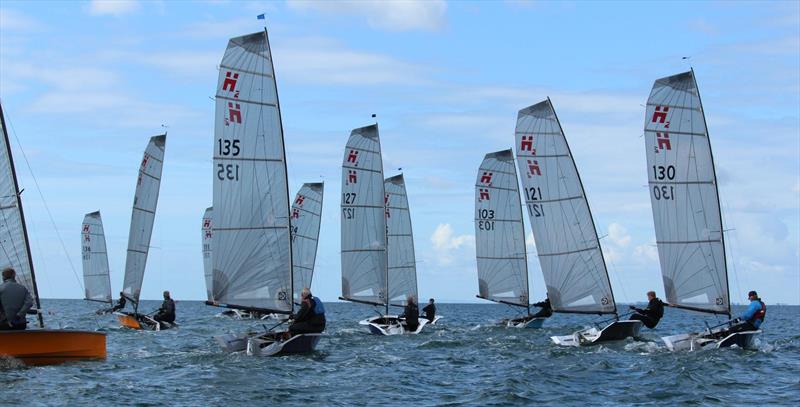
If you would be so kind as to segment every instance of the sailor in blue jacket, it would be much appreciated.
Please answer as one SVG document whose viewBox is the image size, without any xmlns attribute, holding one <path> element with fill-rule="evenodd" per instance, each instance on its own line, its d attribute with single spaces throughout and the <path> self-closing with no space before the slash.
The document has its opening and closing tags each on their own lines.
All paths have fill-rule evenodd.
<svg viewBox="0 0 800 407">
<path fill-rule="evenodd" d="M 739 331 L 745 331 L 758 330 L 765 319 L 766 310 L 766 306 L 762 300 L 758 296 L 757 291 L 750 291 L 748 295 L 749 300 L 751 301 L 747 310 L 736 320 L 740 323 L 731 328 L 732 330 Z"/>
</svg>

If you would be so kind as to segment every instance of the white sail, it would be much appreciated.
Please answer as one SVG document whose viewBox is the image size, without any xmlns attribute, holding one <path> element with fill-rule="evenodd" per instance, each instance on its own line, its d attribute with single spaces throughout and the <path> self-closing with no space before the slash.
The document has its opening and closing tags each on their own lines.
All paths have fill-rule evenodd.
<svg viewBox="0 0 800 407">
<path fill-rule="evenodd" d="M 384 305 L 387 300 L 387 278 L 386 228 L 384 202 L 384 183 L 378 126 L 376 124 L 353 130 L 346 145 L 343 161 L 342 172 L 341 229 L 342 295 L 344 299 Z"/>
<path fill-rule="evenodd" d="M 16 271 L 16 281 L 26 287 L 33 298 L 37 308 L 39 307 L 39 299 L 29 251 L 29 244 L 14 166 L 4 115 L 0 105 L 0 126 L 2 126 L 2 144 L 0 148 L 0 249 L 0 270 L 10 267 Z"/>
<path fill-rule="evenodd" d="M 292 205 L 291 212 L 293 262 L 294 294 L 295 301 L 299 301 L 302 288 L 311 287 L 317 251 L 320 227 L 324 188 L 324 183 L 306 183 L 299 190 Z"/>
<path fill-rule="evenodd" d="M 147 146 L 140 166 L 134 198 L 128 243 L 123 290 L 124 295 L 135 302 L 138 302 L 142 285 L 150 243 L 159 193 L 165 149 L 166 134 L 152 137 Z"/>
<path fill-rule="evenodd" d="M 204 212 L 201 227 L 201 236 L 204 274 L 208 301 L 213 301 L 213 275 L 212 270 L 213 266 L 212 261 L 212 255 L 211 246 L 213 235 L 212 223 L 213 221 L 213 207 L 209 207 Z"/>
<path fill-rule="evenodd" d="M 656 80 L 646 104 L 645 131 L 649 186 L 660 263 L 667 301 L 676 306 L 714 313 L 730 314 L 730 307 L 724 244 L 716 178 L 709 138 L 699 93 L 693 71 Z"/>
<path fill-rule="evenodd" d="M 479 297 L 493 301 L 528 307 L 529 301 L 527 261 L 524 230 L 517 177 L 512 150 L 503 150 L 486 155 L 479 168 L 475 186 L 475 215 L 476 249 L 479 284 Z"/>
<path fill-rule="evenodd" d="M 516 141 L 517 157 L 526 203 L 548 296 L 554 311 L 584 313 L 616 313 L 616 307 L 606 267 L 592 216 L 576 166 L 564 134 L 549 99 L 519 111 L 516 127 Z"/>
<path fill-rule="evenodd" d="M 416 264 L 410 212 L 403 175 L 400 174 L 386 179 L 384 184 L 386 212 L 388 259 L 388 274 L 389 296 L 390 303 L 396 305 L 405 305 L 409 294 L 417 297 L 417 287 Z"/>
<path fill-rule="evenodd" d="M 288 190 L 283 135 L 272 57 L 265 31 L 230 39 L 220 65 L 216 101 L 213 171 L 213 206 L 214 210 L 212 252 L 214 301 L 233 307 L 252 308 L 277 312 L 290 312 L 292 308 L 291 296 L 292 288 Z"/>
<path fill-rule="evenodd" d="M 100 212 L 96 211 L 85 215 L 82 226 L 81 240 L 82 242 L 82 255 L 85 298 L 87 300 L 112 303 L 112 299 L 108 258 L 102 220 Z"/>
</svg>

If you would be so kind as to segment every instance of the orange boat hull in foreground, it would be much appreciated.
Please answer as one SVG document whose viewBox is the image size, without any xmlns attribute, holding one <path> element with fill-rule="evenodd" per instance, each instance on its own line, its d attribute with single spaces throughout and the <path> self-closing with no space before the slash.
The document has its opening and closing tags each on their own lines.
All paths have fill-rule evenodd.
<svg viewBox="0 0 800 407">
<path fill-rule="evenodd" d="M 0 331 L 0 357 L 9 356 L 19 360 L 28 365 L 50 365 L 73 361 L 96 359 L 105 359 L 107 355 L 106 346 L 106 333 L 87 331 L 64 330 L 32 329 L 23 331 Z"/>
<path fill-rule="evenodd" d="M 137 318 L 131 315 L 125 314 L 117 314 L 118 321 L 122 326 L 127 328 L 141 330 L 143 328 Z"/>
</svg>

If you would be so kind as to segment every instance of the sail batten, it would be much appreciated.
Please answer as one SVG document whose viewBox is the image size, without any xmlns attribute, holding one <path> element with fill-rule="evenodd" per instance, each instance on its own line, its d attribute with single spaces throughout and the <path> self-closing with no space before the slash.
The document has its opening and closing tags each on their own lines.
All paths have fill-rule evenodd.
<svg viewBox="0 0 800 407">
<path fill-rule="evenodd" d="M 85 214 L 82 226 L 81 237 L 83 272 L 85 296 L 85 300 L 112 303 L 112 298 L 110 280 L 110 275 L 106 243 L 101 215 L 99 211 Z"/>
<path fill-rule="evenodd" d="M 690 71 L 656 80 L 648 99 L 644 124 L 649 189 L 659 257 L 667 302 L 678 308 L 718 314 L 730 314 L 730 301 L 722 224 L 716 176 L 709 137 L 700 97 L 693 71 Z"/>
<path fill-rule="evenodd" d="M 416 298 L 418 293 L 415 255 L 410 211 L 403 173 L 386 179 L 384 183 L 385 196 L 387 233 L 389 301 L 391 305 L 406 305 L 408 296 L 412 295 Z"/>
<path fill-rule="evenodd" d="M 155 217 L 155 213 L 158 201 L 165 149 L 166 134 L 152 137 L 146 148 L 140 165 L 132 208 L 132 212 L 128 243 L 123 289 L 123 294 L 137 304 L 140 297 Z"/>
<path fill-rule="evenodd" d="M 297 302 L 301 297 L 301 292 L 306 287 L 310 288 L 312 281 L 318 245 L 324 190 L 324 183 L 306 183 L 299 190 L 292 205 L 291 216 L 292 236 L 294 292 L 293 297 Z"/>
<path fill-rule="evenodd" d="M 539 259 L 549 298 L 554 311 L 558 312 L 603 314 L 616 312 L 616 305 L 597 233 L 579 174 L 559 121 L 549 99 L 519 111 L 516 128 L 516 143 L 517 159 L 526 203 Z"/>
<path fill-rule="evenodd" d="M 292 257 L 288 186 L 284 140 L 277 89 L 268 38 L 266 30 L 230 39 L 220 65 L 216 99 L 213 164 L 213 210 L 211 251 L 212 253 L 212 301 L 233 308 L 254 309 L 288 314 L 292 309 Z"/>
<path fill-rule="evenodd" d="M 384 180 L 378 125 L 374 124 L 353 130 L 347 142 L 344 153 L 342 168 L 341 233 L 341 247 L 342 297 L 352 301 L 376 304 L 388 304 L 387 272 L 388 262 L 387 253 Z"/>
<path fill-rule="evenodd" d="M 479 284 L 479 297 L 496 302 L 525 307 L 529 306 L 529 293 L 527 259 L 524 228 L 517 177 L 512 150 L 504 150 L 486 155 L 478 170 L 475 186 L 475 212 L 476 250 Z"/>
</svg>

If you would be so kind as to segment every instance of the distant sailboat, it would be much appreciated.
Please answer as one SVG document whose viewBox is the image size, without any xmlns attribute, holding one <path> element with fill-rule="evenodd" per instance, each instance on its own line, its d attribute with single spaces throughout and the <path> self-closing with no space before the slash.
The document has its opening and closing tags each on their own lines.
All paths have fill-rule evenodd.
<svg viewBox="0 0 800 407">
<path fill-rule="evenodd" d="M 112 304 L 112 299 L 109 268 L 106 245 L 101 215 L 99 210 L 85 215 L 82 227 L 81 239 L 82 243 L 82 253 L 85 300 Z"/>
<path fill-rule="evenodd" d="M 479 168 L 475 186 L 475 213 L 476 255 L 478 268 L 479 298 L 526 309 L 527 314 L 521 318 L 504 320 L 503 323 L 509 327 L 524 328 L 537 328 L 542 326 L 545 318 L 534 318 L 530 315 L 528 274 L 525 236 L 517 177 L 513 154 L 510 149 L 486 154 Z"/>
<path fill-rule="evenodd" d="M 3 110 L 0 105 L 0 127 L 2 127 L 2 137 L 0 141 L 0 249 L 0 270 L 10 267 L 16 271 L 16 281 L 27 288 L 33 299 L 38 321 L 39 329 L 31 329 L 20 331 L 0 331 L 0 356 L 9 356 L 19 360 L 28 365 L 50 365 L 73 361 L 91 359 L 104 359 L 106 355 L 106 334 L 99 332 L 57 329 L 44 329 L 44 323 L 35 276 L 19 188 Z"/>
<path fill-rule="evenodd" d="M 212 225 L 213 300 L 206 303 L 210 305 L 251 312 L 285 314 L 293 314 L 293 270 L 288 183 L 283 131 L 273 62 L 266 30 L 231 39 L 220 64 L 216 101 L 214 144 L 213 220 Z M 226 351 L 246 350 L 251 355 L 270 355 L 313 351 L 322 334 L 305 334 L 288 337 L 288 332 L 269 332 L 219 336 L 215 338 Z"/>
<path fill-rule="evenodd" d="M 656 80 L 648 99 L 644 127 L 645 132 L 649 187 L 661 269 L 667 300 L 670 306 L 694 311 L 731 316 L 731 312 L 723 229 L 716 176 L 710 141 L 698 88 L 692 71 Z M 725 347 L 735 345 L 745 348 L 754 347 L 754 337 L 762 331 L 730 332 L 730 322 L 701 332 L 662 337 L 670 350 L 683 350 Z"/>
<path fill-rule="evenodd" d="M 318 245 L 324 190 L 324 183 L 306 183 L 300 188 L 291 207 L 292 246 L 293 276 L 294 280 L 293 287 L 293 298 L 296 303 L 301 301 L 301 291 L 306 287 L 310 288 L 312 282 Z"/>
<path fill-rule="evenodd" d="M 551 338 L 556 344 L 569 346 L 588 345 L 637 336 L 642 325 L 641 321 L 619 320 L 613 293 L 594 222 L 579 174 L 559 121 L 549 99 L 521 110 L 518 115 L 516 130 L 517 161 L 521 172 L 527 207 L 541 267 L 553 311 L 562 313 L 603 314 L 613 314 L 616 320 L 602 329 L 590 328 L 565 336 L 555 336 Z"/>
<path fill-rule="evenodd" d="M 342 300 L 384 307 L 384 313 L 359 322 L 375 334 L 390 335 L 420 332 L 428 320 L 422 319 L 415 331 L 405 331 L 404 320 L 389 314 L 390 293 L 397 298 L 416 293 L 416 283 L 415 266 L 397 262 L 395 270 L 400 272 L 397 289 L 392 292 L 389 281 L 395 277 L 389 274 L 389 255 L 387 229 L 387 202 L 390 198 L 385 192 L 378 124 L 353 129 L 346 145 L 342 168 L 343 179 L 342 186 L 341 250 L 342 272 Z M 409 217 L 406 233 L 399 229 L 398 234 L 411 234 Z M 413 270 L 413 280 L 408 279 L 408 270 Z M 403 200 L 407 209 L 407 201 L 403 194 Z M 413 257 L 413 245 L 410 252 Z"/>
<path fill-rule="evenodd" d="M 159 323 L 150 316 L 138 312 L 139 301 L 150 244 L 159 194 L 165 149 L 166 134 L 151 137 L 140 165 L 133 205 L 129 236 L 124 280 L 122 294 L 133 304 L 134 312 L 118 312 L 118 319 L 121 325 L 133 329 L 161 330 L 175 325 L 165 322 Z"/>
</svg>

